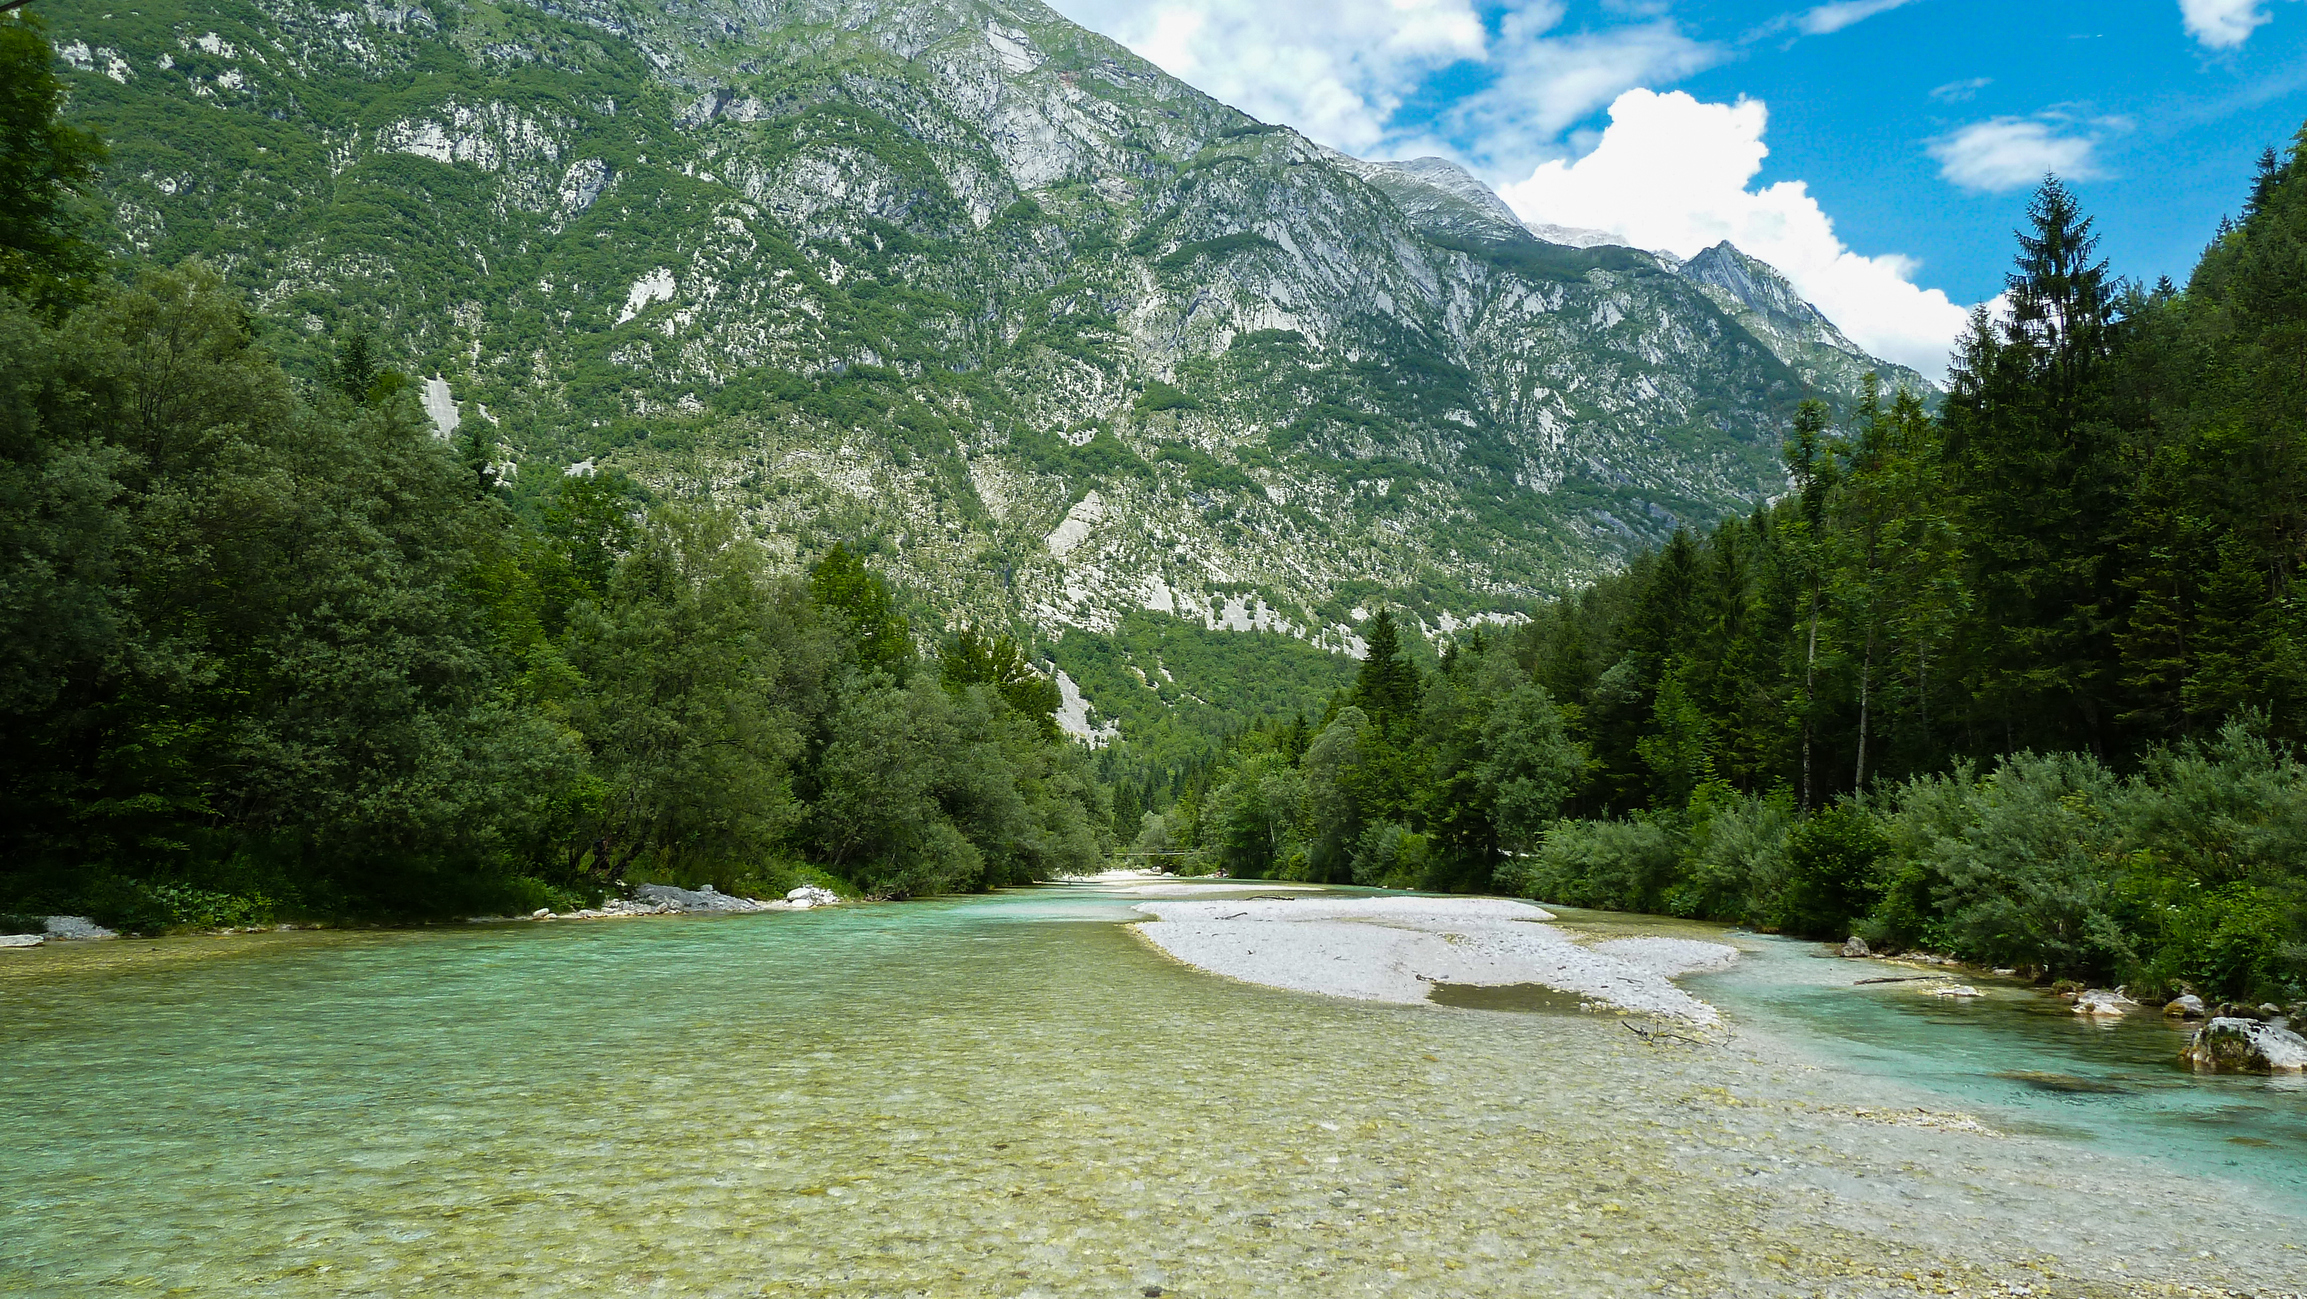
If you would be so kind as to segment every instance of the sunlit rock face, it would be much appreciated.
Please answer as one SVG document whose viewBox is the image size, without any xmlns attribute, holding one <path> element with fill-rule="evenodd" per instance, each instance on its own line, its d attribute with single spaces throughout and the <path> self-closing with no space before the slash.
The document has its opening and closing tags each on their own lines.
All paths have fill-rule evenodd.
<svg viewBox="0 0 2307 1299">
<path fill-rule="evenodd" d="M 1047 640 L 1150 610 L 1216 627 L 1237 607 L 1251 625 L 1346 650 L 1356 604 L 1403 603 L 1429 632 L 1511 612 L 1689 524 L 1701 525 L 1784 489 L 1777 451 L 1793 404 L 1815 392 L 1846 401 L 1872 363 L 1763 265 L 1723 248 L 1685 265 L 1573 231 L 1539 239 L 1466 173 L 1438 160 L 1365 164 L 1241 115 L 1039 5 L 958 0 L 420 5 L 344 8 L 301 0 L 225 0 L 194 12 L 171 0 L 133 12 L 72 0 L 49 7 L 76 109 L 117 142 L 110 178 L 123 242 L 167 261 L 198 252 L 227 267 L 274 320 L 279 351 L 309 367 L 344 330 L 370 329 L 437 413 L 487 411 L 505 462 L 619 468 L 670 494 L 703 493 L 737 507 L 787 555 L 859 538 L 937 621 L 1018 622 Z"/>
</svg>

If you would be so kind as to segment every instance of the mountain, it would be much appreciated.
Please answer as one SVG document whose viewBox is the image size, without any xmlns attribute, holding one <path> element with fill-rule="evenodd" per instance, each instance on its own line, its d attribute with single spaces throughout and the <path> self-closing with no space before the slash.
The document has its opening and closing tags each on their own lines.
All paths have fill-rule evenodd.
<svg viewBox="0 0 2307 1299">
<path fill-rule="evenodd" d="M 1940 395 L 1939 387 L 1915 370 L 1876 359 L 1848 339 L 1823 313 L 1802 298 L 1780 272 L 1725 241 L 1705 250 L 1677 268 L 1684 277 L 1700 285 L 1712 299 L 1808 383 L 1826 392 L 1848 393 L 1858 388 L 1869 373 L 1878 375 L 1886 393 L 1904 387 L 1931 400 Z"/>
<path fill-rule="evenodd" d="M 1775 268 L 1739 250 L 1726 240 L 1685 261 L 1667 252 L 1653 252 L 1661 267 L 1689 279 L 1809 384 L 1825 393 L 1846 397 L 1862 390 L 1865 375 L 1877 374 L 1886 393 L 1903 387 L 1935 400 L 1941 389 L 1914 369 L 1876 359 L 1850 340 Z M 1401 162 L 1365 162 L 1340 156 L 1338 162 L 1384 192 L 1416 224 L 1436 235 L 1513 240 L 1527 233 L 1542 242 L 1580 248 L 1626 245 L 1620 237 L 1605 231 L 1523 222 L 1492 190 L 1460 165 L 1432 156 Z"/>
<path fill-rule="evenodd" d="M 315 373 L 333 341 L 364 330 L 415 374 L 438 421 L 483 425 L 526 495 L 574 468 L 617 467 L 663 493 L 707 493 L 738 508 L 773 547 L 802 558 L 846 537 L 912 592 L 926 619 L 1016 625 L 1079 671 L 1089 726 L 1122 680 L 1167 705 L 1192 698 L 1142 647 L 1150 626 L 1280 631 L 1323 651 L 1352 651 L 1357 621 L 1380 600 L 1402 605 L 1433 633 L 1496 617 L 1613 567 L 1625 553 L 1783 490 L 1778 448 L 1790 409 L 1808 394 L 1847 401 L 1868 361 L 1765 267 L 1732 251 L 1678 268 L 1650 252 L 1541 240 L 1474 179 L 1446 163 L 1363 164 L 1224 106 L 1039 4 L 989 0 L 579 0 L 406 4 L 391 0 L 144 0 L 142 9 L 43 0 L 80 116 L 116 142 L 109 183 L 123 245 L 166 262 L 197 253 L 227 268 L 264 314 L 274 349 Z"/>
</svg>

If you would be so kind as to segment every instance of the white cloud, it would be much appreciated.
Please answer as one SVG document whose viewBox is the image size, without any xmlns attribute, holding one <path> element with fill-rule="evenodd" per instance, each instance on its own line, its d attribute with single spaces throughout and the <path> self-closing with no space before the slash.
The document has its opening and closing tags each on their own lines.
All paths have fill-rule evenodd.
<svg viewBox="0 0 2307 1299">
<path fill-rule="evenodd" d="M 1882 13 L 1904 6 L 1913 0 L 1839 0 L 1809 9 L 1795 20 L 1797 28 L 1806 35 L 1830 34 Z"/>
<path fill-rule="evenodd" d="M 2068 133 L 2071 124 L 2057 114 L 2036 117 L 1998 117 L 1968 125 L 1929 143 L 1928 151 L 1940 164 L 1942 177 L 1964 188 L 1982 191 L 1999 191 L 2031 186 L 2053 171 L 2068 179 L 2092 179 L 2103 175 L 2095 160 L 2096 138 Z"/>
<path fill-rule="evenodd" d="M 1387 140 L 1392 114 L 1426 76 L 1457 62 L 1487 58 L 1488 34 L 1471 0 L 1058 0 L 1066 15 L 1119 41 L 1164 70 L 1259 119 L 1287 123 L 1315 139 L 1350 152 L 1369 150 Z"/>
<path fill-rule="evenodd" d="M 1718 60 L 1720 52 L 1683 34 L 1671 20 L 1636 6 L 1637 21 L 1583 33 L 1556 34 L 1567 12 L 1562 0 L 1514 0 L 1489 30 L 1475 0 L 1056 0 L 1065 14 L 1121 42 L 1165 70 L 1260 119 L 1287 123 L 1326 145 L 1366 156 L 1446 148 L 1432 134 L 1439 126 L 1478 161 L 1506 158 L 1516 170 L 1556 151 L 1561 133 L 1630 86 L 1676 80 Z M 1395 114 L 1435 73 L 1459 63 L 1489 68 L 1491 84 L 1450 104 L 1439 123 L 1405 127 Z"/>
<path fill-rule="evenodd" d="M 1763 142 L 1768 110 L 1760 101 L 1706 104 L 1684 93 L 1635 89 L 1620 95 L 1610 107 L 1610 124 L 1591 153 L 1574 161 L 1540 164 L 1527 180 L 1503 188 L 1502 195 L 1526 221 L 1609 230 L 1637 246 L 1689 257 L 1723 240 L 1776 267 L 1855 342 L 1874 354 L 1939 378 L 1968 314 L 1941 291 L 1914 284 L 1918 262 L 1896 254 L 1866 257 L 1847 249 L 1802 181 L 1783 181 L 1759 190 L 1748 189 L 1768 152 Z"/>
<path fill-rule="evenodd" d="M 1555 143 L 1565 131 L 1632 87 L 1677 81 L 1719 61 L 1720 51 L 1681 33 L 1669 19 L 1566 37 L 1544 34 L 1561 15 L 1535 6 L 1505 17 L 1491 60 L 1500 74 L 1490 87 L 1456 104 L 1444 119 L 1458 137 L 1475 141 L 1476 160 L 1513 174 L 1561 151 Z"/>
<path fill-rule="evenodd" d="M 1966 102 L 1974 98 L 1978 92 L 1993 83 L 1991 78 L 1979 77 L 1945 84 L 1934 88 L 1928 93 L 1932 99 L 1947 103 Z"/>
<path fill-rule="evenodd" d="M 2271 20 L 2262 8 L 2262 0 L 2178 0 L 2185 29 L 2204 47 L 2216 49 L 2232 49 L 2244 44 L 2253 30 Z"/>
</svg>

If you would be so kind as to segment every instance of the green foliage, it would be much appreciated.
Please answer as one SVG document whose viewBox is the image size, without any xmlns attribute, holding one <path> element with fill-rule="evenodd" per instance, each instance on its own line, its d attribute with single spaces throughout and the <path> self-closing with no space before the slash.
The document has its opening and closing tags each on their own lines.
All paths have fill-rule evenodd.
<svg viewBox="0 0 2307 1299">
<path fill-rule="evenodd" d="M 96 132 L 61 121 L 66 88 L 55 73 L 56 57 L 37 14 L 21 9 L 0 15 L 0 293 L 12 294 L 50 313 L 84 297 L 93 285 L 99 250 L 91 238 L 96 221 L 90 186 L 107 151 Z"/>
<path fill-rule="evenodd" d="M 1549 830 L 1536 853 L 1513 864 L 1504 881 L 1509 888 L 1525 896 L 1568 905 L 1639 911 L 1660 911 L 1678 865 L 1680 844 L 1669 826 L 1656 819 L 1562 821 Z"/>
<path fill-rule="evenodd" d="M 213 272 L 196 264 L 106 292 L 52 325 L 0 294 L 0 605 L 15 630 L 0 656 L 0 713 L 12 741 L 0 764 L 0 901 L 13 911 L 74 910 L 143 931 L 246 925 L 289 916 L 386 916 L 567 905 L 634 877 L 761 887 L 830 866 L 850 891 L 908 894 L 1030 880 L 1095 865 L 1111 807 L 1085 753 L 1054 735 L 1054 691 L 1004 639 L 954 654 L 946 684 L 914 671 L 913 643 L 886 583 L 838 544 L 808 573 L 783 571 L 728 512 L 648 503 L 618 474 L 563 477 L 538 496 L 534 526 L 516 516 L 460 449 L 436 437 L 408 391 L 380 388 L 364 346 L 340 349 L 337 387 L 308 400 L 253 340 L 250 315 Z"/>
<path fill-rule="evenodd" d="M 1199 259 L 1219 260 L 1241 252 L 1260 250 L 1281 251 L 1280 246 L 1271 239 L 1254 232 L 1237 232 L 1211 239 L 1184 243 L 1155 261 L 1155 266 L 1162 270 L 1176 270 L 1190 265 Z"/>
<path fill-rule="evenodd" d="M 1149 379 L 1137 400 L 1136 404 L 1139 409 L 1151 412 L 1194 409 L 1198 404 L 1179 388 L 1159 379 Z"/>
<path fill-rule="evenodd" d="M 1832 936 L 1847 932 L 1853 920 L 1869 912 L 1884 891 L 1876 880 L 1878 862 L 1887 852 L 1890 844 L 1865 813 L 1847 805 L 1837 805 L 1803 820 L 1791 830 L 1786 846 L 1786 882 L 1780 907 L 1779 923 L 1791 932 L 1816 936 Z"/>
<path fill-rule="evenodd" d="M 1034 720 L 1049 739 L 1057 738 L 1055 714 L 1063 702 L 1056 681 L 1034 670 L 1010 636 L 991 637 L 964 626 L 940 654 L 940 679 L 950 690 L 982 685 L 1000 695 L 1020 716 Z"/>
<path fill-rule="evenodd" d="M 1498 700 L 1487 717 L 1480 736 L 1481 759 L 1474 772 L 1490 805 L 1501 844 L 1508 852 L 1525 853 L 1538 844 L 1546 826 L 1555 819 L 1584 774 L 1585 750 L 1569 738 L 1559 709 L 1541 686 L 1522 683 Z"/>
<path fill-rule="evenodd" d="M 863 671 L 882 671 L 902 679 L 914 659 L 914 648 L 908 622 L 897 610 L 887 582 L 864 566 L 863 560 L 838 541 L 820 560 L 810 575 L 810 595 L 819 605 L 844 617 L 857 663 Z"/>
</svg>

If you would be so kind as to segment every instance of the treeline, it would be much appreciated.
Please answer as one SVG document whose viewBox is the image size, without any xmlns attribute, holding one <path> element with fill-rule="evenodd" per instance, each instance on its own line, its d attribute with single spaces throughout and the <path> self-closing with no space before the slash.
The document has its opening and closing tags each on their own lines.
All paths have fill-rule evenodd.
<svg viewBox="0 0 2307 1299">
<path fill-rule="evenodd" d="M 292 915 L 393 917 L 561 904 L 647 878 L 757 892 L 809 881 L 889 896 L 968 890 L 1094 868 L 1110 845 L 1108 798 L 1083 753 L 1054 726 L 1057 692 L 1006 639 L 962 632 L 925 658 L 885 583 L 840 545 L 805 568 L 775 559 L 731 513 L 649 498 L 616 475 L 562 476 L 516 511 L 481 419 L 456 444 L 435 435 L 409 384 L 351 336 L 323 376 L 296 380 L 261 346 L 261 323 L 210 269 L 123 266 L 133 285 L 101 275 L 83 189 L 103 153 L 97 141 L 57 123 L 53 56 L 28 20 L 0 21 L 0 67 L 20 101 L 0 128 L 0 560 L 0 919 L 61 910 L 145 930 L 256 923 Z"/>
<path fill-rule="evenodd" d="M 0 305 L 0 608 L 10 628 L 0 698 L 0 911 L 84 909 L 142 927 L 258 921 L 276 912 L 379 914 L 468 910 L 597 891 L 636 877 L 779 891 L 821 867 L 858 892 L 899 895 L 967 890 L 1095 867 L 1110 811 L 1084 753 L 1055 730 L 1056 691 L 1006 640 L 964 633 L 924 659 L 886 584 L 839 545 L 805 571 L 776 561 L 730 513 L 645 500 L 612 474 L 560 478 L 531 519 L 510 508 L 483 443 L 438 439 L 406 386 L 369 371 L 349 347 L 335 389 L 299 387 L 257 345 L 249 314 L 212 274 L 194 266 L 109 290 L 50 325 L 10 298 Z"/>
<path fill-rule="evenodd" d="M 1788 495 L 1702 536 L 1685 533 L 1575 597 L 1545 606 L 1510 638 L 1460 648 L 1427 680 L 1373 656 L 1350 700 L 1321 725 L 1272 724 L 1244 738 L 1232 758 L 1162 794 L 1140 844 L 1248 873 L 1519 892 L 1563 903 L 1655 911 L 1936 951 L 2051 975 L 2297 997 L 2307 985 L 2307 772 L 2291 749 L 2307 732 L 2307 618 L 2296 579 L 2307 535 L 2307 149 L 2264 157 L 2242 217 L 2223 225 L 2186 287 L 2119 282 L 2095 255 L 2091 223 L 2055 179 L 2033 198 L 2003 319 L 1975 316 L 1939 410 L 1904 391 L 1840 414 L 1806 403 L 1787 442 Z"/>
<path fill-rule="evenodd" d="M 1448 891 L 1487 891 L 1500 863 L 1535 848 L 1585 774 L 1587 751 L 1568 734 L 1564 715 L 1519 659 L 1510 640 L 1479 635 L 1446 651 L 1435 671 L 1422 671 L 1406 652 L 1391 611 L 1381 610 L 1366 625 L 1367 653 L 1353 686 L 1338 693 L 1315 723 L 1302 716 L 1250 729 L 1219 760 L 1178 770 L 1169 783 L 1122 789 L 1115 802 L 1123 816 L 1144 806 L 1133 850 L 1145 861 L 1176 863 L 1189 873 L 1221 869 L 1235 875 Z"/>
</svg>

